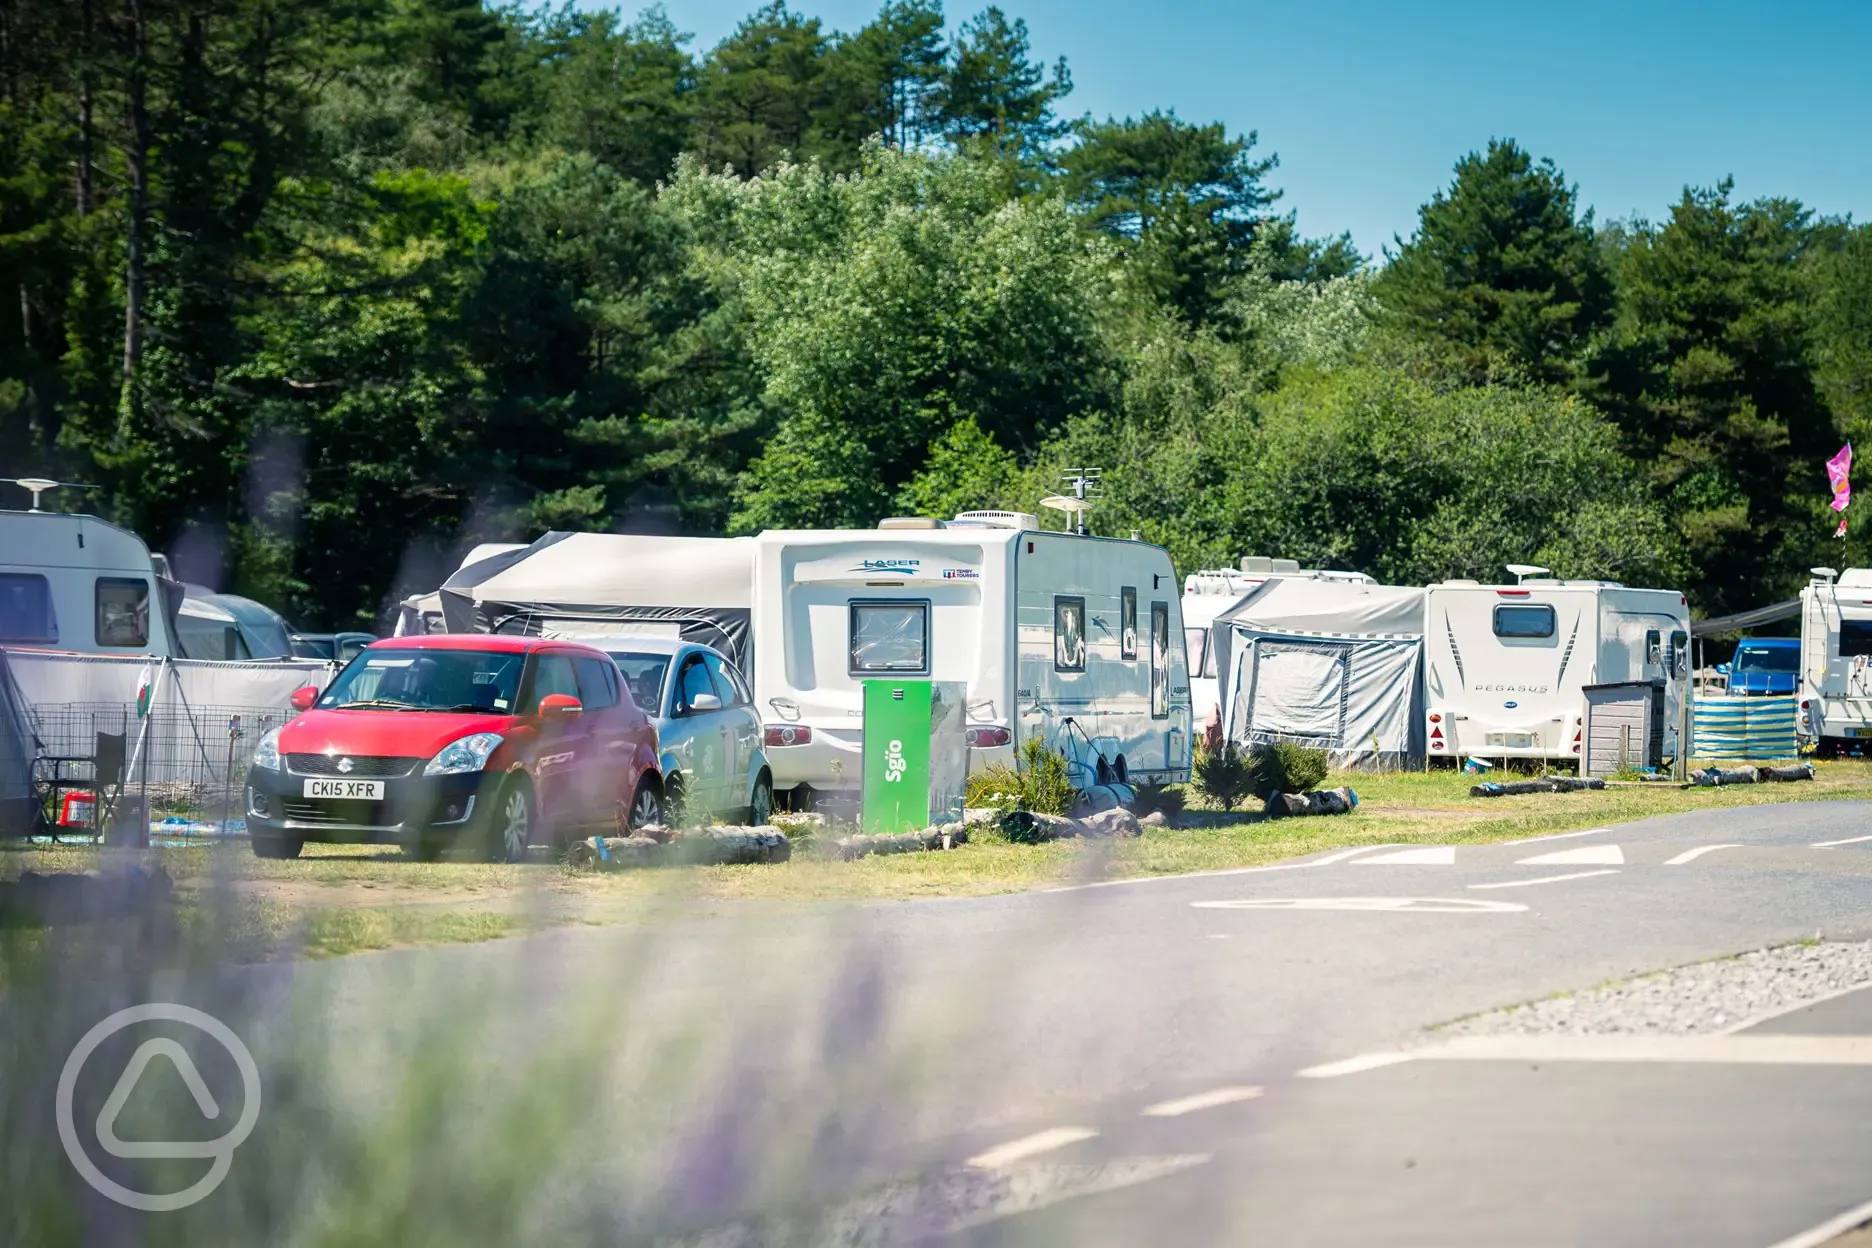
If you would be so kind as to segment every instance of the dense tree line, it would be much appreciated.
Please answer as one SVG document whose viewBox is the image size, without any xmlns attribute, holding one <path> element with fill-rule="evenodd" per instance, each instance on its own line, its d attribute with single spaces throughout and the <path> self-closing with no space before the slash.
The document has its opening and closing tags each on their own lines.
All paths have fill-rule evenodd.
<svg viewBox="0 0 1872 1248">
<path fill-rule="evenodd" d="M 1785 595 L 1813 562 L 1867 561 L 1866 534 L 1833 543 L 1820 460 L 1872 421 L 1872 231 L 1778 198 L 1739 203 L 1725 180 L 1688 189 L 1659 221 L 1595 222 L 1560 169 L 1502 140 L 1464 158 L 1385 257 L 1299 235 L 1256 136 L 1176 117 L 1071 118 L 1069 68 L 1036 59 L 1024 24 L 993 6 L 951 25 L 936 0 L 890 0 L 862 30 L 843 34 L 777 1 L 751 14 L 718 47 L 699 51 L 664 15 L 493 7 L 480 0 L 0 0 L 0 470 L 99 483 L 105 508 L 198 576 L 271 600 L 308 625 L 371 621 L 397 594 L 432 585 L 467 543 L 568 528 L 707 533 L 873 522 L 885 514 L 1033 504 L 1068 464 L 1106 467 L 1105 531 L 1141 528 L 1189 568 L 1265 552 L 1417 582 L 1531 559 L 1568 574 L 1682 585 L 1711 614 Z"/>
</svg>

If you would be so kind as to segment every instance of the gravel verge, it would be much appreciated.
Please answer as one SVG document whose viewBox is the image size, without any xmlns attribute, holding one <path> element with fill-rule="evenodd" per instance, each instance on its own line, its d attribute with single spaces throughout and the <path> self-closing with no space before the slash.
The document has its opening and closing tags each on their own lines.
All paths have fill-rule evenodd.
<svg viewBox="0 0 1872 1248">
<path fill-rule="evenodd" d="M 1434 1029 L 1441 1035 L 1570 1034 L 1712 1034 L 1769 1014 L 1792 1009 L 1855 987 L 1872 985 L 1872 941 L 1803 943 L 1762 949 L 1731 957 L 1689 965 L 1458 1020 Z"/>
</svg>

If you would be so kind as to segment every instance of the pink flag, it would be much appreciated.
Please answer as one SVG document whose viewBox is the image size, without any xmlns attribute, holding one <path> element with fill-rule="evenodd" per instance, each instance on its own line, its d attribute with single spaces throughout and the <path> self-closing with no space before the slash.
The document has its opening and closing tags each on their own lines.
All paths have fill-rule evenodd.
<svg viewBox="0 0 1872 1248">
<path fill-rule="evenodd" d="M 1834 536 L 1842 539 L 1846 536 L 1847 528 L 1847 522 L 1845 518 L 1842 518 Z"/>
<path fill-rule="evenodd" d="M 1852 446 L 1848 442 L 1837 454 L 1826 462 L 1826 468 L 1833 495 L 1831 506 L 1835 511 L 1843 512 L 1851 501 L 1851 489 L 1849 478 L 1852 459 Z"/>
</svg>

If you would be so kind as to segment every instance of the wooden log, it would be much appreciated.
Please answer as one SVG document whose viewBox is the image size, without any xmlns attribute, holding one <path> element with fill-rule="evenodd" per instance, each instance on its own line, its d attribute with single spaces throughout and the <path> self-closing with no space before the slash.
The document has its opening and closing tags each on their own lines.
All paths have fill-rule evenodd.
<svg viewBox="0 0 1872 1248">
<path fill-rule="evenodd" d="M 1816 777 L 1812 764 L 1803 763 L 1794 765 L 1774 767 L 1763 767 L 1758 769 L 1760 782 L 1784 782 L 1811 781 Z"/>
<path fill-rule="evenodd" d="M 1693 784 L 1698 787 L 1719 787 L 1733 785 L 1759 783 L 1759 769 L 1749 766 L 1729 770 L 1711 768 L 1690 774 Z"/>
<path fill-rule="evenodd" d="M 1357 794 L 1349 788 L 1311 791 L 1301 794 L 1270 793 L 1264 805 L 1264 813 L 1271 818 L 1342 814 L 1355 810 L 1358 804 Z"/>
</svg>

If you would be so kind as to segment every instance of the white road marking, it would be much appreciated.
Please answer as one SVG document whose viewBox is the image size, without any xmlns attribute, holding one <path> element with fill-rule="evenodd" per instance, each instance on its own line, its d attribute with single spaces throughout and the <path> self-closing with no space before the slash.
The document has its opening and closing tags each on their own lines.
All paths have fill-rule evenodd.
<svg viewBox="0 0 1872 1248">
<path fill-rule="evenodd" d="M 1380 1068 L 1413 1060 L 1413 1054 L 1405 1052 L 1378 1052 L 1302 1069 L 1296 1073 L 1299 1078 L 1331 1078 Z"/>
<path fill-rule="evenodd" d="M 1568 839 L 1604 833 L 1612 830 L 1607 827 L 1601 827 L 1560 834 L 1553 834 L 1500 842 L 1504 845 L 1513 845 L 1530 844 L 1562 839 Z"/>
<path fill-rule="evenodd" d="M 1194 908 L 1230 909 L 1438 913 L 1502 913 L 1526 911 L 1527 907 L 1520 904 L 1463 899 L 1376 897 L 1331 897 L 1327 898 L 1257 898 L 1191 902 Z"/>
<path fill-rule="evenodd" d="M 1455 848 L 1451 846 L 1434 846 L 1401 850 L 1359 858 L 1351 865 L 1453 865 L 1455 861 Z"/>
<path fill-rule="evenodd" d="M 1207 936 L 1208 939 L 1217 940 L 1225 940 L 1230 938 L 1230 934 L 1220 933 L 1212 933 Z"/>
<path fill-rule="evenodd" d="M 1829 841 L 1813 843 L 1811 847 L 1830 847 L 1872 841 L 1872 835 L 1868 835 Z"/>
<path fill-rule="evenodd" d="M 1154 1104 L 1141 1111 L 1142 1116 L 1163 1117 L 1174 1117 L 1202 1110 L 1260 1097 L 1264 1089 L 1254 1086 L 1222 1087 L 1208 1092 Z"/>
<path fill-rule="evenodd" d="M 1511 1035 L 1458 1037 L 1410 1055 L 1421 1060 L 1497 1060 L 1543 1062 L 1872 1066 L 1872 1036 L 1770 1035 Z"/>
<path fill-rule="evenodd" d="M 1707 853 L 1722 849 L 1744 847 L 1738 844 L 1727 843 L 1704 846 L 1685 851 L 1666 861 L 1665 865 L 1669 866 L 1684 865 Z"/>
<path fill-rule="evenodd" d="M 1468 885 L 1469 889 L 1478 889 L 1485 890 L 1538 885 L 1620 873 L 1615 869 L 1608 868 L 1600 870 L 1572 873 L 1527 879 Z"/>
<path fill-rule="evenodd" d="M 1058 1127 L 1039 1132 L 990 1149 L 968 1160 L 965 1164 L 976 1169 L 991 1169 L 1004 1167 L 1029 1157 L 1096 1137 L 1098 1132 L 1086 1127 Z"/>
<path fill-rule="evenodd" d="M 1043 893 L 1059 893 L 1200 878 L 1223 877 L 1321 867 L 1361 854 L 1377 850 L 1397 847 L 1394 842 L 1337 851 L 1309 861 L 1254 867 L 1226 869 L 1129 878 L 1055 887 L 1036 891 Z"/>
<path fill-rule="evenodd" d="M 1816 1248 L 1853 1229 L 1872 1218 L 1872 1201 L 1867 1201 L 1809 1229 L 1771 1245 L 1770 1248 Z"/>
<path fill-rule="evenodd" d="M 1552 852 L 1517 860 L 1517 865 L 1623 865 L 1625 861 L 1619 845 L 1604 845 Z"/>
</svg>

